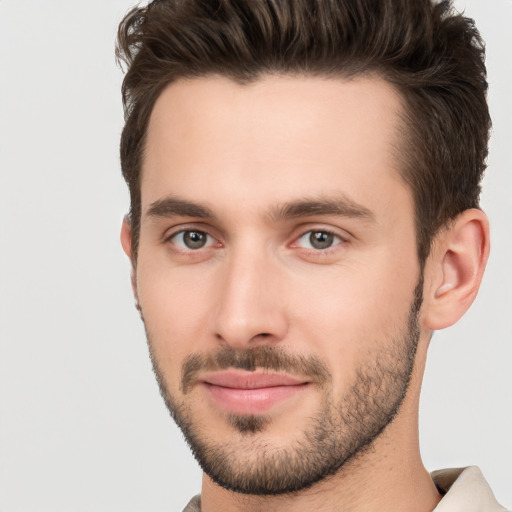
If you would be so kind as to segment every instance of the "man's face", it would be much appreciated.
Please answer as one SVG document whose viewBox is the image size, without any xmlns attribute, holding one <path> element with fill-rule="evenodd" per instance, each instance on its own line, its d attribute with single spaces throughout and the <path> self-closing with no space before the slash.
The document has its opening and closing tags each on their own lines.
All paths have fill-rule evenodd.
<svg viewBox="0 0 512 512">
<path fill-rule="evenodd" d="M 142 207 L 140 242 L 136 272 L 136 287 L 155 368 L 164 397 L 206 473 L 219 484 L 236 491 L 257 494 L 289 492 L 303 488 L 338 470 L 344 462 L 363 452 L 394 417 L 406 393 L 419 334 L 418 313 L 421 302 L 420 270 L 416 255 L 413 208 L 410 192 L 399 176 L 398 164 L 400 99 L 391 87 L 375 77 L 348 81 L 290 77 L 268 77 L 243 87 L 219 76 L 177 82 L 166 89 L 156 103 L 149 126 L 141 185 Z"/>
</svg>

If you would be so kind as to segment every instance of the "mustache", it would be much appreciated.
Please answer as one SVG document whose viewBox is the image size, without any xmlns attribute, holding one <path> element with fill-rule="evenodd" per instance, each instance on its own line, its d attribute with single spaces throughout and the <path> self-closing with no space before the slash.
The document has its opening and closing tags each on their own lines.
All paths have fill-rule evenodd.
<svg viewBox="0 0 512 512">
<path fill-rule="evenodd" d="M 325 364 L 318 357 L 290 354 L 281 348 L 269 346 L 259 346 L 250 349 L 238 350 L 228 347 L 223 348 L 211 353 L 198 353 L 187 356 L 182 366 L 181 383 L 181 389 L 184 394 L 188 393 L 193 386 L 201 372 L 234 369 L 244 370 L 253 372 L 257 369 L 270 370 L 309 377 L 317 383 L 323 385 L 330 380 L 331 376 Z"/>
</svg>

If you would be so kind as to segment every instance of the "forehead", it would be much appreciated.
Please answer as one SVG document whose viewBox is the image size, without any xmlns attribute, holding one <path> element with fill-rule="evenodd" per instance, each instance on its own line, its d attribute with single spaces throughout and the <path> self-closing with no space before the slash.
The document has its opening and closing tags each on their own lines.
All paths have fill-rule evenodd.
<svg viewBox="0 0 512 512">
<path fill-rule="evenodd" d="M 142 196 L 143 208 L 166 193 L 195 198 L 205 203 L 225 202 L 227 197 L 245 199 L 245 204 L 256 206 L 268 202 L 292 200 L 298 195 L 339 192 L 370 204 L 389 192 L 387 200 L 392 200 L 393 187 L 404 187 L 399 175 L 396 155 L 399 144 L 401 98 L 390 84 L 376 77 L 362 77 L 351 80 L 288 76 L 269 76 L 242 86 L 224 77 L 211 76 L 188 80 L 180 80 L 168 86 L 156 102 L 149 123 L 142 174 Z"/>
</svg>

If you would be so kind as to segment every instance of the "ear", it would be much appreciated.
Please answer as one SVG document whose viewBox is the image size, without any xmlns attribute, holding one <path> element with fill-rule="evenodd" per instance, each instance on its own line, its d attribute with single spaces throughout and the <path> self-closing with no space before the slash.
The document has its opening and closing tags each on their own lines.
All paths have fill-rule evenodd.
<svg viewBox="0 0 512 512">
<path fill-rule="evenodd" d="M 127 256 L 131 259 L 132 251 L 131 225 L 129 218 L 126 215 L 123 220 L 121 230 L 120 237 L 121 243 L 123 250 Z"/>
<path fill-rule="evenodd" d="M 456 218 L 452 225 L 438 234 L 427 262 L 425 273 L 424 304 L 422 319 L 425 327 L 432 330 L 437 330 L 445 328 L 457 322 L 469 308 L 473 302 L 478 292 L 488 258 L 490 246 L 489 224 L 486 215 L 479 209 L 470 209 L 465 211 Z"/>
<path fill-rule="evenodd" d="M 132 262 L 131 280 L 132 288 L 136 302 L 136 307 L 140 312 L 140 307 L 138 298 L 136 277 L 135 270 L 133 266 L 132 253 L 132 239 L 131 224 L 128 216 L 125 216 L 122 224 L 120 236 L 122 248 L 125 253 Z"/>
</svg>

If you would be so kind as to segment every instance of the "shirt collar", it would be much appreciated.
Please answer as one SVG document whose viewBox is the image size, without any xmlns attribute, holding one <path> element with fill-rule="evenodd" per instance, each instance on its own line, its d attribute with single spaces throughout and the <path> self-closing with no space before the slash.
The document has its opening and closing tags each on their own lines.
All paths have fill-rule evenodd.
<svg viewBox="0 0 512 512">
<path fill-rule="evenodd" d="M 488 484 L 485 480 L 479 468 L 475 466 L 471 466 L 466 468 L 458 468 L 438 470 L 431 473 L 431 477 L 441 493 L 445 493 L 443 498 L 433 512 L 506 512 L 505 508 L 498 504 Z"/>
</svg>

